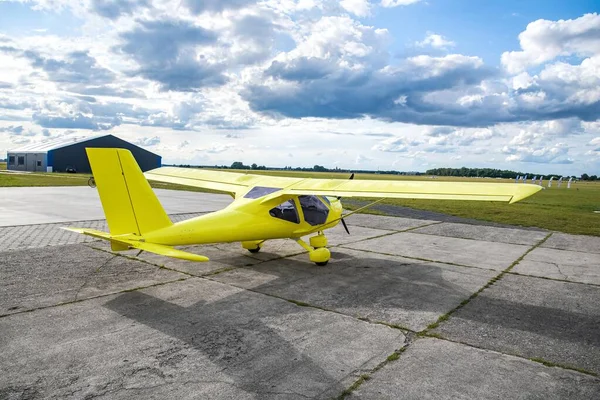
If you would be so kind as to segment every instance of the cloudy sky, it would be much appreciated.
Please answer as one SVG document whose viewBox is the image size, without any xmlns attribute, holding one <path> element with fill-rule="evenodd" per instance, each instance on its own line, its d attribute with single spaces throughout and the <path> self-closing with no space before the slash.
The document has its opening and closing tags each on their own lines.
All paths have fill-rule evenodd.
<svg viewBox="0 0 600 400">
<path fill-rule="evenodd" d="M 317 164 L 331 168 L 423 170 L 434 167 L 491 167 L 543 173 L 575 174 L 600 172 L 600 18 L 596 0 L 489 0 L 115 0 L 0 0 L 0 159 L 7 150 L 30 142 L 112 133 L 162 155 L 164 163 L 229 164 L 234 161 L 279 166 L 310 166 Z"/>
</svg>

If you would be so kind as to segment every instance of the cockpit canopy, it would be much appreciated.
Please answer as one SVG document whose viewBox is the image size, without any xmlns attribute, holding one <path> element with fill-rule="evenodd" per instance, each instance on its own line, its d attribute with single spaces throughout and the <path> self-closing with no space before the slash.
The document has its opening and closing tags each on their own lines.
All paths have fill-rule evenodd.
<svg viewBox="0 0 600 400">
<path fill-rule="evenodd" d="M 329 208 L 319 197 L 310 195 L 297 196 L 304 217 L 304 221 L 313 226 L 324 224 L 327 220 L 329 213 Z M 271 209 L 269 212 L 271 216 L 291 222 L 296 223 L 300 223 L 300 218 L 295 201 L 291 199 Z"/>
</svg>

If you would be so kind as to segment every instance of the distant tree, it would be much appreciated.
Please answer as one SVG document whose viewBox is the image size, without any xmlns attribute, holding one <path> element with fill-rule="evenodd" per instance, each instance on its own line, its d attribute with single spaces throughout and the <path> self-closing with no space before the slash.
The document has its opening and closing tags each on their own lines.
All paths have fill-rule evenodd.
<svg viewBox="0 0 600 400">
<path fill-rule="evenodd" d="M 248 169 L 251 168 L 247 166 L 242 163 L 243 162 L 235 161 L 237 162 L 233 162 L 230 168 L 233 169 Z"/>
<path fill-rule="evenodd" d="M 587 173 L 583 173 L 581 176 L 581 180 L 589 180 L 590 177 L 589 176 Z"/>
<path fill-rule="evenodd" d="M 313 170 L 319 172 L 323 172 L 327 171 L 327 168 L 324 167 L 319 165 L 314 165 Z"/>
<path fill-rule="evenodd" d="M 258 165 L 255 163 L 254 163 L 251 165 L 251 169 L 254 170 L 258 169 Z"/>
<path fill-rule="evenodd" d="M 594 181 L 598 180 L 598 179 L 597 175 L 591 175 L 589 178 L 589 180 Z"/>
</svg>

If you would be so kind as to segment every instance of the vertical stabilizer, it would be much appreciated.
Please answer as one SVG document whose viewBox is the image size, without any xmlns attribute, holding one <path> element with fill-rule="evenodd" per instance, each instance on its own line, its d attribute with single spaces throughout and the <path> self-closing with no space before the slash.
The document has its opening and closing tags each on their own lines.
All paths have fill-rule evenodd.
<svg viewBox="0 0 600 400">
<path fill-rule="evenodd" d="M 133 234 L 141 236 L 146 233 L 173 225 L 142 172 L 130 151 L 125 149 L 103 148 L 86 148 L 87 153 L 111 235 Z"/>
</svg>

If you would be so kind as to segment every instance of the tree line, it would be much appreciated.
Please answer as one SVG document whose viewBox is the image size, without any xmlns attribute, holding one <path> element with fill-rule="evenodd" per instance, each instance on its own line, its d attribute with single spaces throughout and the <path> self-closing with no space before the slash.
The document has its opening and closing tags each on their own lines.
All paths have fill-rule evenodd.
<svg viewBox="0 0 600 400">
<path fill-rule="evenodd" d="M 522 177 L 526 175 L 528 179 L 537 176 L 547 179 L 553 177 L 557 179 L 561 177 L 585 180 L 594 181 L 598 180 L 598 176 L 585 173 L 578 177 L 574 176 L 550 174 L 544 175 L 530 173 L 517 171 L 486 168 L 469 168 L 465 167 L 459 168 L 436 168 L 427 170 L 425 173 L 415 171 L 403 172 L 392 170 L 379 171 L 363 170 L 332 168 L 327 168 L 321 165 L 315 165 L 312 167 L 296 167 L 286 166 L 282 168 L 274 168 L 256 164 L 247 165 L 239 161 L 235 161 L 229 166 L 224 165 L 202 166 L 211 168 L 224 169 L 251 170 L 287 170 L 291 171 L 324 172 L 371 173 L 383 174 L 406 175 L 426 175 L 445 176 L 468 177 L 484 177 L 495 178 L 514 179 L 518 176 Z M 179 165 L 179 167 L 183 167 L 192 168 L 196 166 L 188 165 Z"/>
<path fill-rule="evenodd" d="M 468 177 L 486 177 L 495 178 L 514 179 L 518 176 L 522 177 L 525 176 L 531 178 L 538 176 L 548 179 L 554 177 L 555 179 L 560 177 L 577 179 L 579 177 L 566 175 L 549 174 L 543 175 L 526 172 L 486 168 L 471 168 L 464 167 L 460 168 L 436 168 L 425 171 L 427 175 L 447 176 Z M 589 175 L 585 173 L 581 175 L 580 179 L 594 181 L 599 178 L 595 175 Z"/>
</svg>

